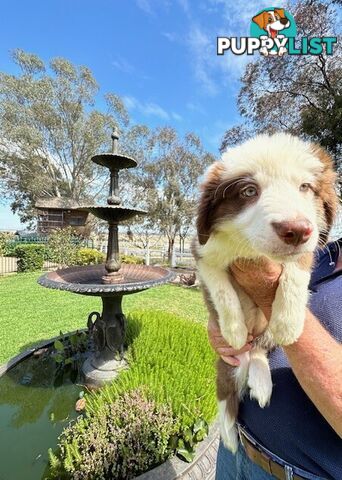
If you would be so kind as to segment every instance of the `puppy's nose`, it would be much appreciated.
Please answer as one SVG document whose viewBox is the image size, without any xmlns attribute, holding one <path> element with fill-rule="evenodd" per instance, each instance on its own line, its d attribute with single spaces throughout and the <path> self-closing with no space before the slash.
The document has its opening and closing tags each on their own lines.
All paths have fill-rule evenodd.
<svg viewBox="0 0 342 480">
<path fill-rule="evenodd" d="M 292 221 L 276 222 L 272 222 L 272 226 L 281 240 L 282 240 L 287 244 L 297 246 L 306 242 L 310 237 L 313 231 L 313 227 L 311 223 L 307 220 L 301 220 Z"/>
<path fill-rule="evenodd" d="M 287 25 L 288 21 L 288 19 L 286 18 L 282 18 L 281 17 L 280 22 L 282 25 Z"/>
</svg>

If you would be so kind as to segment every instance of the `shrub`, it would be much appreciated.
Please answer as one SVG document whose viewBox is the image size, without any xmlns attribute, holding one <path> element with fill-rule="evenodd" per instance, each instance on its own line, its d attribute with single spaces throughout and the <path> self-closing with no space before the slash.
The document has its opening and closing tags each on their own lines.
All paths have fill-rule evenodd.
<svg viewBox="0 0 342 480">
<path fill-rule="evenodd" d="M 101 252 L 95 249 L 89 248 L 80 248 L 77 254 L 77 260 L 76 258 L 77 265 L 93 265 L 103 263 L 105 260 L 105 255 Z"/>
<path fill-rule="evenodd" d="M 4 246 L 1 254 L 7 257 L 15 257 L 15 251 L 17 247 L 23 245 L 23 243 L 14 240 L 8 241 Z"/>
<path fill-rule="evenodd" d="M 63 473 L 67 471 L 67 478 L 75 480 L 114 479 L 132 479 L 141 472 L 149 469 L 163 462 L 169 454 L 169 439 L 175 432 L 175 423 L 170 408 L 166 406 L 159 406 L 153 401 L 147 399 L 142 390 L 127 392 L 110 404 L 105 404 L 96 413 L 90 421 L 86 418 L 80 418 L 75 426 L 68 427 L 63 433 L 60 439 L 60 447 L 64 462 L 63 466 L 53 452 L 49 452 L 50 457 L 52 478 L 63 478 Z"/>
<path fill-rule="evenodd" d="M 0 232 L 0 255 L 8 255 L 9 247 L 12 241 L 13 241 L 14 235 L 10 233 L 4 232 Z"/>
<path fill-rule="evenodd" d="M 141 258 L 134 255 L 126 255 L 124 254 L 120 256 L 121 262 L 127 264 L 144 264 L 144 259 Z"/>
<path fill-rule="evenodd" d="M 42 270 L 46 251 L 45 246 L 40 244 L 23 244 L 15 248 L 14 253 L 18 260 L 17 264 L 18 272 L 30 272 L 38 270 Z"/>
<path fill-rule="evenodd" d="M 194 457 L 194 445 L 205 437 L 208 425 L 216 416 L 215 375 L 215 355 L 209 345 L 205 328 L 200 324 L 190 323 L 171 314 L 154 311 L 150 312 L 136 312 L 128 318 L 126 337 L 127 349 L 126 357 L 130 365 L 129 369 L 122 371 L 117 379 L 97 392 L 87 394 L 86 419 L 81 419 L 71 426 L 66 436 L 61 436 L 61 447 L 57 455 L 51 455 L 51 466 L 57 465 L 66 473 L 78 468 L 81 463 L 87 463 L 83 452 L 93 451 L 94 441 L 88 431 L 99 432 L 98 437 L 111 436 L 111 443 L 122 442 L 122 453 L 126 448 L 130 455 L 123 457 L 126 463 L 132 454 L 131 437 L 129 430 L 125 438 L 116 438 L 109 425 L 96 428 L 99 412 L 106 412 L 109 405 L 113 405 L 129 392 L 136 391 L 143 386 L 146 398 L 161 408 L 169 408 L 173 416 L 175 429 L 165 453 L 170 454 L 175 451 L 188 461 Z M 130 478 L 132 477 L 100 476 L 92 470 L 89 477 L 75 476 L 70 478 Z M 104 451 L 101 461 L 104 465 L 114 461 L 109 449 Z M 146 442 L 133 456 L 151 455 Z M 150 468 L 157 458 L 152 456 L 152 461 L 143 460 L 139 468 Z M 162 439 L 156 433 L 154 444 L 159 445 L 165 441 L 165 437 L 161 429 Z M 115 460 L 116 464 L 110 467 L 114 473 L 120 466 L 121 460 Z M 140 440 L 138 433 L 134 431 L 136 446 Z M 64 478 L 60 473 L 52 478 Z M 97 468 L 97 460 L 92 465 Z M 131 411 L 126 407 L 128 416 Z M 143 473 L 143 469 L 134 473 Z"/>
<path fill-rule="evenodd" d="M 79 249 L 79 239 L 75 236 L 74 231 L 71 227 L 56 230 L 49 235 L 47 246 L 47 251 L 48 259 L 52 262 L 54 262 L 61 266 L 69 266 L 77 264 L 77 257 Z"/>
</svg>

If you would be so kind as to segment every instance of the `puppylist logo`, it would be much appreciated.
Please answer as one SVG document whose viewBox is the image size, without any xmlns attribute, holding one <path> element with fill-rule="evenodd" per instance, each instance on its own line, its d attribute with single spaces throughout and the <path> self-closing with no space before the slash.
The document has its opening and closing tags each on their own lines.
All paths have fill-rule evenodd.
<svg viewBox="0 0 342 480">
<path fill-rule="evenodd" d="M 295 21 L 292 15 L 286 9 L 275 7 L 271 7 L 259 11 L 252 19 L 250 26 L 250 37 L 217 37 L 217 55 L 223 55 L 229 50 L 236 55 L 243 55 L 241 54 L 253 55 L 256 51 L 265 56 L 282 56 L 286 53 L 290 55 L 321 55 L 325 49 L 326 55 L 332 55 L 334 46 L 337 42 L 337 37 L 302 37 L 300 45 L 296 45 L 295 40 L 297 31 Z"/>
</svg>

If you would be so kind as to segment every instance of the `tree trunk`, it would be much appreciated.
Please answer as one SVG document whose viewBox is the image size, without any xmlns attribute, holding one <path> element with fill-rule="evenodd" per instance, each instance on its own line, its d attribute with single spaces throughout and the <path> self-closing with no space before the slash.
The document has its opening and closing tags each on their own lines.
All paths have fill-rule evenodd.
<svg viewBox="0 0 342 480">
<path fill-rule="evenodd" d="M 172 266 L 171 264 L 173 260 L 174 255 L 174 251 L 175 245 L 174 246 L 175 241 L 174 237 L 172 238 L 169 237 L 168 240 L 168 261 L 171 266 Z"/>
</svg>

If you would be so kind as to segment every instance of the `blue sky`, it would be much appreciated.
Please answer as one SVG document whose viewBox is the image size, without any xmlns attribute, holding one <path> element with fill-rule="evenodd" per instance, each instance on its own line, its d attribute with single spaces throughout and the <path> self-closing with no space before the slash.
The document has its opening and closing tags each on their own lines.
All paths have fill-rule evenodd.
<svg viewBox="0 0 342 480">
<path fill-rule="evenodd" d="M 38 54 L 46 61 L 55 56 L 62 56 L 77 64 L 90 66 L 101 88 L 99 98 L 104 92 L 112 91 L 123 96 L 133 121 L 144 123 L 152 127 L 159 125 L 172 125 L 181 133 L 191 130 L 199 135 L 207 149 L 217 155 L 222 135 L 227 128 L 239 122 L 239 117 L 236 107 L 236 99 L 239 88 L 239 78 L 247 61 L 247 56 L 216 56 L 216 36 L 248 36 L 250 19 L 259 10 L 270 5 L 268 1 L 192 0 L 18 0 L 14 2 L 3 2 L 1 8 L 2 25 L 0 31 L 0 70 L 12 73 L 16 71 L 9 54 L 12 49 L 19 48 Z M 11 214 L 8 206 L 0 205 L 0 228 L 19 228 L 19 219 Z"/>
</svg>

